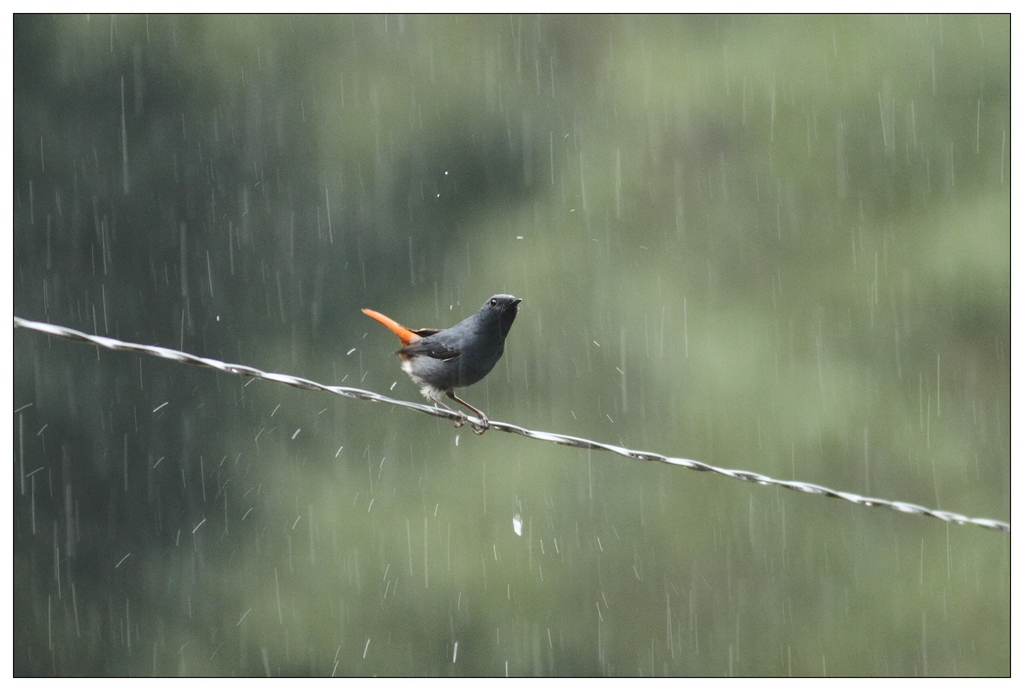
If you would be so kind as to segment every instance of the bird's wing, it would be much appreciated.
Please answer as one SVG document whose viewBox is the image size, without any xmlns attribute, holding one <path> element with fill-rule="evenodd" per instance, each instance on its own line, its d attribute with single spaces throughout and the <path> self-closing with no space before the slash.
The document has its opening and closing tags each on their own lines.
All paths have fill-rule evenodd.
<svg viewBox="0 0 1024 691">
<path fill-rule="evenodd" d="M 411 357 L 416 355 L 420 355 L 442 360 L 449 360 L 461 354 L 461 349 L 444 342 L 443 339 L 435 338 L 435 334 L 429 334 L 404 346 L 398 353 L 406 357 Z"/>
</svg>

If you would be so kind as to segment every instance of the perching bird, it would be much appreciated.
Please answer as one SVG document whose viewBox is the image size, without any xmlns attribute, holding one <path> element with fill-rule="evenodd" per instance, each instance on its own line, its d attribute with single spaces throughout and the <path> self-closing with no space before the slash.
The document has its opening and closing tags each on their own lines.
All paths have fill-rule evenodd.
<svg viewBox="0 0 1024 691">
<path fill-rule="evenodd" d="M 381 313 L 363 308 L 363 313 L 383 324 L 399 337 L 404 346 L 396 352 L 403 358 L 402 367 L 421 388 L 421 393 L 449 411 L 456 412 L 439 399 L 442 393 L 475 413 L 480 420 L 480 424 L 471 423 L 474 433 L 481 434 L 489 428 L 489 420 L 483 412 L 455 395 L 454 389 L 469 386 L 479 381 L 490 372 L 503 354 L 505 340 L 516 317 L 521 299 L 504 293 L 490 297 L 475 314 L 447 329 L 408 329 Z M 463 417 L 454 424 L 459 428 L 466 420 L 466 415 L 458 413 Z"/>
</svg>

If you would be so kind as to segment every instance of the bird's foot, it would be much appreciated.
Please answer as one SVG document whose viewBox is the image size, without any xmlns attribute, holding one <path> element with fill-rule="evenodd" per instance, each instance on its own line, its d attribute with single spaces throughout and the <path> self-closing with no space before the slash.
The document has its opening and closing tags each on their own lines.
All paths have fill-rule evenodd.
<svg viewBox="0 0 1024 691">
<path fill-rule="evenodd" d="M 480 415 L 481 422 L 479 424 L 475 423 L 470 423 L 472 430 L 476 435 L 481 435 L 489 429 L 490 425 L 489 419 L 486 416 Z"/>
</svg>

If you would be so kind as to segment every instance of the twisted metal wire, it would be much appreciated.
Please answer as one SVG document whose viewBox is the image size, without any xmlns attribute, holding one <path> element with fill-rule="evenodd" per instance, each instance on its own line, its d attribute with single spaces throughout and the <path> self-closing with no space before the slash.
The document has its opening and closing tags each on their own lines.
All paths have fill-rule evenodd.
<svg viewBox="0 0 1024 691">
<path fill-rule="evenodd" d="M 953 512 L 934 509 L 910 503 L 859 495 L 805 482 L 775 479 L 755 472 L 722 468 L 698 461 L 631 449 L 574 436 L 528 429 L 514 424 L 491 420 L 490 428 L 534 439 L 582 449 L 603 450 L 633 459 L 662 463 L 698 471 L 710 472 L 737 480 L 763 485 L 780 487 L 798 492 L 844 500 L 864 507 L 885 507 L 904 513 L 927 516 L 951 523 L 973 525 L 1001 532 L 1011 532 L 1009 523 L 991 519 L 971 517 Z M 143 345 L 85 333 L 62 326 L 32 321 L 14 317 L 15 326 L 67 339 L 93 344 L 107 349 L 140 353 L 191 365 L 206 367 L 233 374 L 257 378 L 307 390 L 322 391 L 351 398 L 399 406 L 437 417 L 455 420 L 465 419 L 462 414 L 428 405 L 399 400 L 357 388 L 327 385 L 300 377 L 263 371 L 250 366 L 228 363 L 163 347 Z"/>
</svg>

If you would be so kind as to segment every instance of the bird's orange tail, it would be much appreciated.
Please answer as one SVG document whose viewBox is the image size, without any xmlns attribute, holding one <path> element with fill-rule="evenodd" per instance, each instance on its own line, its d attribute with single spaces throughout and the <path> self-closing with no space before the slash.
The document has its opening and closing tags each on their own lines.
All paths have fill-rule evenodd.
<svg viewBox="0 0 1024 691">
<path fill-rule="evenodd" d="M 399 324 L 390 318 L 380 313 L 370 309 L 362 309 L 363 313 L 381 323 L 398 336 L 404 346 L 408 345 L 412 342 L 422 338 L 414 332 Z"/>
</svg>

